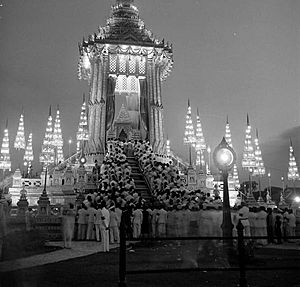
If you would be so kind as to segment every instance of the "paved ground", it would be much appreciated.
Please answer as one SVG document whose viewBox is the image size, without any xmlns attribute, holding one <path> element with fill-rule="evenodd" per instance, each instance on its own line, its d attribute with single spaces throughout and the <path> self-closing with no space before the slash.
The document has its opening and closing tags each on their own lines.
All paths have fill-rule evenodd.
<svg viewBox="0 0 300 287">
<path fill-rule="evenodd" d="M 74 242 L 71 250 L 63 249 L 48 253 L 0 263 L 0 283 L 0 287 L 37 287 L 70 286 L 74 287 L 91 286 L 118 286 L 118 248 L 113 247 L 110 253 L 101 253 L 100 244 L 96 242 Z M 127 268 L 144 270 L 177 266 L 181 268 L 192 267 L 190 257 L 196 254 L 194 247 L 184 243 L 179 247 L 174 243 L 161 242 L 146 246 L 135 246 L 133 251 L 127 251 Z M 163 286 L 167 287 L 180 286 L 199 286 L 203 287 L 222 286 L 237 286 L 239 276 L 238 272 L 216 272 L 186 272 L 155 274 L 127 275 L 127 287 Z M 251 265 L 264 267 L 269 265 L 276 266 L 300 266 L 300 254 L 299 243 L 286 243 L 282 245 L 270 245 L 256 250 L 256 260 Z M 300 276 L 299 271 L 247 271 L 247 277 L 251 287 L 300 287 Z M 62 246 L 62 242 L 55 242 L 51 245 Z"/>
<path fill-rule="evenodd" d="M 51 252 L 18 259 L 0 262 L 0 272 L 6 272 L 13 271 L 25 268 L 29 268 L 33 267 L 67 260 L 75 258 L 82 257 L 97 253 L 102 251 L 101 248 L 101 243 L 93 241 L 73 241 L 71 249 L 63 249 L 63 242 L 48 242 L 47 245 L 49 246 L 62 247 L 59 250 Z M 115 244 L 111 244 L 110 247 L 112 249 L 116 248 L 119 245 Z"/>
</svg>

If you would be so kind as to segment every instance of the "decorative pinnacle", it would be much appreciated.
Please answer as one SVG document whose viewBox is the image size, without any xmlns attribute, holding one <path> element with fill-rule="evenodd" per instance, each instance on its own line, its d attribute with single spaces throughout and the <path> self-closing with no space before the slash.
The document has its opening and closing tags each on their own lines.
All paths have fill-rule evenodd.
<svg viewBox="0 0 300 287">
<path fill-rule="evenodd" d="M 198 106 L 197 108 L 197 116 L 200 117 L 199 112 Z"/>
<path fill-rule="evenodd" d="M 51 104 L 49 107 L 49 116 L 51 116 Z"/>
<path fill-rule="evenodd" d="M 59 104 L 57 104 L 57 110 L 59 110 Z"/>
<path fill-rule="evenodd" d="M 250 126 L 249 121 L 249 116 L 247 112 L 247 126 Z"/>
<path fill-rule="evenodd" d="M 229 121 L 228 116 L 227 114 L 226 123 L 227 124 L 229 124 Z"/>
<path fill-rule="evenodd" d="M 256 137 L 258 140 L 258 129 L 256 127 Z"/>
<path fill-rule="evenodd" d="M 190 99 L 188 99 L 188 107 L 190 107 Z"/>
<path fill-rule="evenodd" d="M 6 126 L 5 124 L 7 130 L 8 126 L 8 119 L 6 119 Z"/>
<path fill-rule="evenodd" d="M 290 136 L 289 140 L 290 138 L 290 146 L 292 146 L 292 140 Z"/>
<path fill-rule="evenodd" d="M 85 93 L 83 93 L 83 104 L 85 101 Z"/>
</svg>

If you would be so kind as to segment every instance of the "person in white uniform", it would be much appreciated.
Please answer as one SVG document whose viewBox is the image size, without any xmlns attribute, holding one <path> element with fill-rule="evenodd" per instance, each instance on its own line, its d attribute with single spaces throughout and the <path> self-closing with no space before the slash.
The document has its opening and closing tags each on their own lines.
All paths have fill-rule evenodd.
<svg viewBox="0 0 300 287">
<path fill-rule="evenodd" d="M 101 218 L 101 223 L 100 227 L 101 235 L 103 250 L 105 252 L 109 252 L 109 231 L 110 215 L 109 211 L 106 209 L 106 205 L 105 201 L 102 201 L 100 206 L 101 206 L 102 217 Z"/>
</svg>

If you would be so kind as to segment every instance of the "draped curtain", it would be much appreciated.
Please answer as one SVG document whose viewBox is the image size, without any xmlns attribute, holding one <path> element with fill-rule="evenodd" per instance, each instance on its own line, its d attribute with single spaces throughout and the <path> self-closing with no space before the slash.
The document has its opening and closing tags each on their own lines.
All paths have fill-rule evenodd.
<svg viewBox="0 0 300 287">
<path fill-rule="evenodd" d="M 148 108 L 147 89 L 147 83 L 146 79 L 141 79 L 139 80 L 140 88 L 140 109 L 141 119 L 142 125 L 148 136 L 149 128 L 149 123 Z"/>
<path fill-rule="evenodd" d="M 108 131 L 112 126 L 114 120 L 115 114 L 115 95 L 116 79 L 112 77 L 108 77 L 107 82 L 107 92 L 106 111 L 106 131 Z"/>
</svg>

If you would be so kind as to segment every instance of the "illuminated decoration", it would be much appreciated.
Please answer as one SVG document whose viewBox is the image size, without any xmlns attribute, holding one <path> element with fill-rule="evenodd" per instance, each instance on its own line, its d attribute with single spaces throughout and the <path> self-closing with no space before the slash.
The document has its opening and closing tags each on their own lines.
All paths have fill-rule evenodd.
<svg viewBox="0 0 300 287">
<path fill-rule="evenodd" d="M 234 183 L 236 188 L 239 188 L 240 187 L 240 183 L 239 178 L 237 166 L 235 163 L 233 167 L 232 177 L 235 183 Z"/>
<path fill-rule="evenodd" d="M 260 177 L 266 174 L 264 163 L 262 159 L 262 155 L 259 144 L 258 134 L 258 130 L 256 128 L 256 137 L 254 141 L 255 145 L 255 153 L 254 151 L 255 157 L 255 161 L 256 165 L 253 169 L 253 175 L 259 177 L 259 194 L 258 203 L 261 205 L 265 204 L 264 203 L 264 201 L 261 195 L 261 182 Z M 270 196 L 269 201 L 271 201 L 271 194 L 268 196 Z"/>
<path fill-rule="evenodd" d="M 40 162 L 47 166 L 54 163 L 54 155 L 55 155 L 53 143 L 53 126 L 51 112 L 51 105 L 49 109 L 49 114 L 48 118 L 47 125 L 41 151 L 40 158 L 39 157 Z"/>
<path fill-rule="evenodd" d="M 287 177 L 288 175 L 288 180 L 293 180 L 291 181 L 295 182 L 295 180 L 299 180 L 299 174 L 297 165 L 294 153 L 293 145 L 292 144 L 292 140 L 290 139 L 289 157 L 289 163 L 288 172 Z"/>
<path fill-rule="evenodd" d="M 193 124 L 192 120 L 191 111 L 190 101 L 188 99 L 188 107 L 186 117 L 186 121 L 184 139 L 184 144 L 185 144 L 189 146 L 189 162 L 190 166 L 192 166 L 191 151 L 191 146 L 195 146 L 196 139 L 195 136 Z"/>
<path fill-rule="evenodd" d="M 196 165 L 200 165 L 200 166 L 201 171 L 205 164 L 203 151 L 206 149 L 206 145 L 202 129 L 198 107 L 197 109 L 197 113 L 196 128 L 195 147 L 197 157 L 196 158 Z"/>
<path fill-rule="evenodd" d="M 254 141 L 255 145 L 255 152 L 254 150 L 255 158 L 255 162 L 256 164 L 254 168 L 253 169 L 253 175 L 256 176 L 261 176 L 265 175 L 265 168 L 264 163 L 262 159 L 262 155 L 259 144 L 258 134 L 258 130 L 256 128 L 256 137 Z"/>
<path fill-rule="evenodd" d="M 76 151 L 79 152 L 83 142 L 86 141 L 88 141 L 89 137 L 88 131 L 87 116 L 87 111 L 86 106 L 85 95 L 83 95 L 83 101 L 81 109 L 80 117 L 77 134 L 76 135 L 77 142 L 76 147 Z"/>
<path fill-rule="evenodd" d="M 252 143 L 251 128 L 249 121 L 249 117 L 247 113 L 247 126 L 246 130 L 244 146 L 242 162 L 242 167 L 249 170 L 251 172 L 252 172 L 256 165 L 254 150 Z"/>
<path fill-rule="evenodd" d="M 23 149 L 25 149 L 25 142 L 24 125 L 24 119 L 23 112 L 20 117 L 17 133 L 14 144 L 14 148 L 18 150 Z"/>
<path fill-rule="evenodd" d="M 233 147 L 232 142 L 232 138 L 231 133 L 229 121 L 227 115 L 225 130 L 225 139 L 228 144 L 232 149 Z M 240 185 L 237 166 L 238 165 L 234 164 L 232 173 L 232 175 L 230 171 L 230 174 L 235 182 L 235 186 L 237 189 Z"/>
<path fill-rule="evenodd" d="M 166 79 L 172 70 L 173 62 L 173 50 L 172 45 L 165 41 L 156 39 L 150 30 L 146 29 L 144 22 L 140 18 L 138 10 L 133 0 L 117 0 L 111 9 L 111 14 L 105 26 L 99 27 L 98 31 L 82 41 L 79 46 L 78 78 L 87 81 L 90 87 L 90 95 L 87 103 L 88 117 L 87 115 L 89 138 L 84 151 L 91 154 L 106 154 L 105 141 L 112 136 L 129 140 L 149 140 L 154 152 L 161 153 L 165 152 L 164 118 L 161 92 L 162 86 L 162 81 Z M 125 98 L 124 105 L 131 119 L 131 123 L 115 123 L 121 106 L 119 99 L 121 95 Z"/>
<path fill-rule="evenodd" d="M 225 129 L 225 139 L 229 146 L 233 148 L 231 134 L 230 126 L 229 124 L 228 115 L 227 117 Z"/>
<path fill-rule="evenodd" d="M 27 163 L 26 165 L 28 164 L 29 166 L 31 162 L 32 162 L 34 158 L 33 154 L 32 139 L 32 133 L 30 133 L 29 136 L 26 147 L 24 157 L 24 166 L 26 162 Z"/>
<path fill-rule="evenodd" d="M 191 113 L 192 115 L 191 110 L 190 102 L 188 99 L 188 107 L 186 117 L 185 133 L 184 136 L 184 144 L 193 145 L 195 145 L 196 140 L 195 135 L 192 118 Z"/>
<path fill-rule="evenodd" d="M 5 171 L 6 170 L 11 170 L 10 152 L 9 145 L 9 138 L 8 125 L 8 121 L 6 121 L 6 127 L 4 130 L 4 136 L 2 142 L 0 158 L 0 169 L 2 169 L 4 173 Z"/>
<path fill-rule="evenodd" d="M 53 137 L 52 143 L 55 148 L 55 163 L 63 162 L 64 161 L 63 148 L 63 142 L 61 126 L 60 115 L 59 106 L 57 106 L 56 116 L 54 124 Z"/>
<path fill-rule="evenodd" d="M 168 139 L 167 138 L 166 145 L 166 152 L 168 156 L 171 154 L 170 144 L 170 140 Z"/>
<path fill-rule="evenodd" d="M 27 166 L 28 168 L 28 169 L 27 173 L 30 174 L 31 166 L 31 164 L 34 158 L 33 154 L 32 139 L 32 133 L 30 133 L 29 136 L 25 150 L 24 158 L 24 166 Z"/>
</svg>

